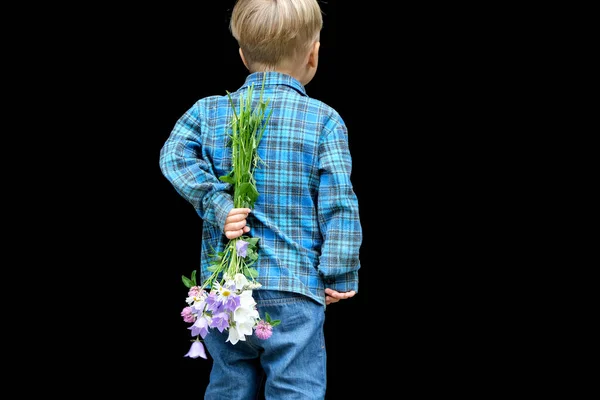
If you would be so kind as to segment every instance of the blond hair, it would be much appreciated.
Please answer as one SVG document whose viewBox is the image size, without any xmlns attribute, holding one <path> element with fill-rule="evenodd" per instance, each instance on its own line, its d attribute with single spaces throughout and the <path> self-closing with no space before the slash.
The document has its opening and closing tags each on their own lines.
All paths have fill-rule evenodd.
<svg viewBox="0 0 600 400">
<path fill-rule="evenodd" d="M 249 66 L 254 70 L 262 69 L 267 70 L 275 68 L 285 61 L 297 62 L 308 53 L 313 43 L 318 40 L 323 24 L 322 12 L 317 0 L 238 0 L 233 9 L 229 27 L 233 36 L 237 41 Z"/>
</svg>

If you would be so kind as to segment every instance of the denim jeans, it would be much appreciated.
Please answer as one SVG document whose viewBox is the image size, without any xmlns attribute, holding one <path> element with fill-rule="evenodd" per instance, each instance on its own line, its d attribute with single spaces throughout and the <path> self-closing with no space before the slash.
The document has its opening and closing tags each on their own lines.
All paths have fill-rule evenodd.
<svg viewBox="0 0 600 400">
<path fill-rule="evenodd" d="M 258 339 L 255 335 L 247 336 L 245 341 L 239 341 L 234 345 L 227 341 L 228 331 L 221 333 L 216 329 L 212 329 L 204 339 L 204 344 L 213 361 L 209 382 L 205 392 L 205 400 L 251 400 L 259 398 L 260 389 L 264 384 L 264 395 L 266 400 L 285 400 L 289 399 L 320 400 L 325 398 L 327 376 L 326 371 L 326 353 L 324 331 L 325 307 L 302 295 L 286 292 L 259 290 L 253 290 L 253 296 L 256 301 L 260 316 L 264 319 L 267 312 L 273 320 L 281 319 L 281 324 L 273 328 L 273 335 L 265 340 Z"/>
</svg>

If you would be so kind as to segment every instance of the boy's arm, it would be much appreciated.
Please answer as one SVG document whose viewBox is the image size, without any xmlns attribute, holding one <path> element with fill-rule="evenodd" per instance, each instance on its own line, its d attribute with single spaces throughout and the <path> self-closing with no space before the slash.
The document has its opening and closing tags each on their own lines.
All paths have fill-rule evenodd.
<svg viewBox="0 0 600 400">
<path fill-rule="evenodd" d="M 203 156 L 201 139 L 202 131 L 202 125 L 198 106 L 194 106 L 177 121 L 169 137 L 160 151 L 159 165 L 163 174 L 179 194 L 191 204 L 204 222 L 212 224 L 223 230 L 228 213 L 233 207 L 233 200 L 229 190 L 230 184 L 220 181 L 214 171 L 212 164 Z"/>
<path fill-rule="evenodd" d="M 358 292 L 358 271 L 360 267 L 359 252 L 362 241 L 362 230 L 359 217 L 358 200 L 355 194 L 350 180 L 352 164 L 348 143 L 348 137 L 345 125 L 339 118 L 332 118 L 325 126 L 325 132 L 320 144 L 319 155 L 320 182 L 318 199 L 319 219 L 320 227 L 324 241 L 319 262 L 319 270 L 322 276 L 326 287 L 338 293 L 349 292 Z"/>
</svg>

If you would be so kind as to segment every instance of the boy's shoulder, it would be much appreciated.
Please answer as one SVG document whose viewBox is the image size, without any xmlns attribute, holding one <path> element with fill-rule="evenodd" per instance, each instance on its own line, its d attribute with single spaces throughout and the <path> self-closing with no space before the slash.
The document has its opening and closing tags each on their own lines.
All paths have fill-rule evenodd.
<svg viewBox="0 0 600 400">
<path fill-rule="evenodd" d="M 328 103 L 318 98 L 307 96 L 307 100 L 311 108 L 318 108 L 320 114 L 326 116 L 328 120 L 335 123 L 336 122 L 344 125 L 344 121 L 341 115 L 338 110 Z"/>
<path fill-rule="evenodd" d="M 226 91 L 224 91 L 224 94 L 214 94 L 205 96 L 200 98 L 195 101 L 190 110 L 190 111 L 201 112 L 205 112 L 211 110 L 215 110 L 221 108 L 231 108 L 231 99 L 229 98 L 230 94 Z"/>
</svg>

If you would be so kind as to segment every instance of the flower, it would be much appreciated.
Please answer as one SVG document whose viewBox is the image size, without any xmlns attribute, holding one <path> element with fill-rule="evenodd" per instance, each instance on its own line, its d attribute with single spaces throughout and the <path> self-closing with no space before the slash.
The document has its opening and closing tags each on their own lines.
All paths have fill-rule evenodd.
<svg viewBox="0 0 600 400">
<path fill-rule="evenodd" d="M 185 322 L 195 322 L 195 316 L 193 313 L 193 308 L 188 306 L 182 310 L 181 315 L 182 315 Z"/>
<path fill-rule="evenodd" d="M 196 270 L 192 272 L 191 277 L 182 276 L 183 283 L 188 289 L 186 300 L 187 305 L 181 312 L 184 322 L 193 324 L 187 328 L 195 338 L 189 351 L 185 356 L 206 358 L 205 350 L 200 338 L 204 339 L 212 329 L 229 333 L 226 341 L 234 345 L 254 333 L 260 339 L 268 339 L 272 334 L 272 329 L 279 324 L 281 320 L 272 320 L 267 312 L 262 319 L 257 309 L 257 304 L 252 295 L 252 290 L 262 286 L 256 280 L 259 272 L 251 266 L 258 260 L 258 238 L 243 235 L 227 241 L 223 250 L 213 255 L 213 259 L 209 268 L 211 274 L 200 287 L 196 281 Z M 249 86 L 246 98 L 240 95 L 238 111 L 228 92 L 233 112 L 232 129 L 230 144 L 232 149 L 232 169 L 228 175 L 219 177 L 221 181 L 231 184 L 233 191 L 234 208 L 252 208 L 259 194 L 256 188 L 253 173 L 260 160 L 257 153 L 257 148 L 270 115 L 266 115 L 268 101 L 263 102 L 262 91 L 256 108 L 251 109 L 253 86 Z"/>
<path fill-rule="evenodd" d="M 239 273 L 232 278 L 225 276 L 224 283 L 215 282 L 210 291 L 196 284 L 196 271 L 193 271 L 190 278 L 182 277 L 185 284 L 190 286 L 186 300 L 188 304 L 181 312 L 184 321 L 192 324 L 189 328 L 192 336 L 204 338 L 208 335 L 211 329 L 216 329 L 222 332 L 227 330 L 229 334 L 226 340 L 234 344 L 241 340 L 243 341 L 254 332 L 259 339 L 268 339 L 272 334 L 272 328 L 279 324 L 280 320 L 272 320 L 269 314 L 265 312 L 265 319 L 261 319 L 252 292 L 253 285 L 243 274 Z"/>
<path fill-rule="evenodd" d="M 272 325 L 267 322 L 263 320 L 261 320 L 255 327 L 255 333 L 257 337 L 264 340 L 264 339 L 268 339 L 272 334 Z"/>
<path fill-rule="evenodd" d="M 247 255 L 247 250 L 249 243 L 246 241 L 242 240 L 238 240 L 237 242 L 236 240 L 236 247 L 237 255 L 245 258 Z"/>
<path fill-rule="evenodd" d="M 192 342 L 191 348 L 185 356 L 187 357 L 194 358 L 202 357 L 201 358 L 207 359 L 205 349 L 203 345 L 200 340 L 197 339 Z"/>
</svg>

